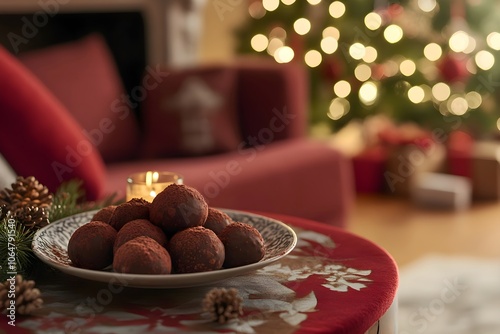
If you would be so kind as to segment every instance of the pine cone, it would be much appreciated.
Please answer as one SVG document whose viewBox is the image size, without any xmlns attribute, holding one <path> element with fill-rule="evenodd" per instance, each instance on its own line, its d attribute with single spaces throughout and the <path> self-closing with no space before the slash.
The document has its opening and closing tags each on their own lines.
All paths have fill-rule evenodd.
<svg viewBox="0 0 500 334">
<path fill-rule="evenodd" d="M 38 182 L 35 177 L 32 176 L 25 178 L 18 176 L 15 183 L 12 184 L 12 189 L 6 189 L 7 199 L 10 200 L 11 210 L 15 211 L 19 208 L 27 206 L 34 206 L 42 208 L 48 208 L 52 203 L 52 195 L 49 191 L 48 188 Z"/>
<path fill-rule="evenodd" d="M 8 280 L 1 284 L 0 285 L 0 311 L 3 311 L 10 306 L 13 299 L 9 298 L 11 284 L 15 284 L 15 302 L 16 312 L 21 315 L 27 315 L 31 313 L 42 306 L 43 302 L 39 289 L 35 288 L 34 289 L 35 281 L 31 280 L 23 280 L 22 275 L 16 275 L 15 282 Z"/>
<path fill-rule="evenodd" d="M 27 227 L 31 229 L 38 229 L 48 225 L 49 224 L 48 213 L 45 207 L 29 206 L 24 206 L 17 209 L 13 214 L 13 218 L 18 220 L 22 224 Z"/>
<path fill-rule="evenodd" d="M 228 289 L 222 288 L 214 288 L 207 293 L 202 302 L 203 311 L 210 313 L 212 320 L 222 324 L 231 319 L 237 318 L 243 314 L 242 307 L 242 298 L 238 295 L 238 291 L 233 288 Z"/>
</svg>

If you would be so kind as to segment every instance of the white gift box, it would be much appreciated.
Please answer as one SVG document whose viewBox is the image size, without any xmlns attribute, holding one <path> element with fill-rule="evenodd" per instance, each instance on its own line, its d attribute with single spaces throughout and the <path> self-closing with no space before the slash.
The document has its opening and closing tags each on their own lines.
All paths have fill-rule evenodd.
<svg viewBox="0 0 500 334">
<path fill-rule="evenodd" d="M 411 187 L 411 196 L 413 201 L 417 204 L 421 206 L 433 208 L 450 209 L 461 210 L 466 209 L 470 206 L 472 193 L 472 185 L 470 179 L 465 177 L 438 173 L 421 173 L 413 180 Z"/>
</svg>

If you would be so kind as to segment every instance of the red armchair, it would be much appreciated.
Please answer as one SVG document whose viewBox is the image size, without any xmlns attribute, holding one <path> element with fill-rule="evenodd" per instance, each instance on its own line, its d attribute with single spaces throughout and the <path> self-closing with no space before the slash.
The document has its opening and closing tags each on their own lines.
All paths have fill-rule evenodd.
<svg viewBox="0 0 500 334">
<path fill-rule="evenodd" d="M 112 59 L 101 39 L 94 36 L 84 40 L 21 55 L 22 65 L 5 51 L 0 50 L 0 114 L 3 120 L 0 126 L 0 151 L 18 174 L 33 175 L 53 189 L 64 179 L 77 177 L 83 180 L 90 200 L 112 192 L 124 193 L 127 175 L 146 170 L 169 170 L 184 175 L 185 183 L 199 189 L 211 206 L 235 209 L 273 212 L 303 217 L 339 226 L 345 225 L 354 197 L 351 162 L 334 149 L 307 138 L 307 79 L 302 69 L 294 65 L 280 65 L 260 60 L 247 60 L 219 66 L 201 66 L 195 69 L 162 70 L 158 67 L 148 67 L 143 85 L 132 91 L 132 99 L 126 99 Z M 171 113 L 159 113 L 163 109 L 175 108 L 179 92 L 179 82 L 194 76 L 204 80 L 217 94 L 199 100 L 221 99 L 218 118 L 209 120 L 212 137 L 198 137 L 198 143 L 211 143 L 206 152 L 190 152 L 183 149 L 178 129 L 187 127 Z M 135 117 L 126 107 L 141 101 L 141 118 Z M 191 113 L 203 110 L 190 96 L 185 102 L 192 106 Z M 23 137 L 23 142 L 14 148 L 9 143 L 9 136 Z M 58 164 L 69 168 L 58 173 L 54 166 Z M 45 127 L 43 133 L 35 129 L 41 124 Z M 158 81 L 146 80 L 148 73 Z M 4 77 L 17 84 L 5 83 Z M 69 157 L 70 152 L 75 152 L 75 157 Z M 150 151 L 152 145 L 160 147 Z M 34 96 L 29 104 L 28 96 Z"/>
</svg>

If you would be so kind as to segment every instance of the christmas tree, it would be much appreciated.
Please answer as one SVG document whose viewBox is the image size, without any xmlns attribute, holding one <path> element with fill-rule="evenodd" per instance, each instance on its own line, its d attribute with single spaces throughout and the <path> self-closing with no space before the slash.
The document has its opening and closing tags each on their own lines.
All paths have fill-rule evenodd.
<svg viewBox="0 0 500 334">
<path fill-rule="evenodd" d="M 500 2 L 493 0 L 411 0 L 398 2 L 355 0 L 252 0 L 249 5 L 249 21 L 239 32 L 240 52 L 261 53 L 274 58 L 278 63 L 299 62 L 308 68 L 311 80 L 311 124 L 328 123 L 332 129 L 338 129 L 352 120 L 382 113 L 389 116 L 396 122 L 414 122 L 427 129 L 440 129 L 446 131 L 463 128 L 478 136 L 495 135 L 500 127 L 500 111 L 498 107 L 500 96 L 500 66 L 498 58 L 500 47 Z"/>
</svg>

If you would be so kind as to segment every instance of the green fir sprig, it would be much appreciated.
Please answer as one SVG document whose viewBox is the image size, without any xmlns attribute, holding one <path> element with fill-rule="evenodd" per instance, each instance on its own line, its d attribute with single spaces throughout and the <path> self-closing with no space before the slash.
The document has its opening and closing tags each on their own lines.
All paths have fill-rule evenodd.
<svg viewBox="0 0 500 334">
<path fill-rule="evenodd" d="M 3 280 L 7 278 L 7 272 L 12 272 L 9 269 L 9 250 L 14 250 L 15 254 L 15 267 L 16 271 L 26 277 L 32 277 L 37 274 L 37 271 L 48 269 L 46 265 L 37 258 L 34 254 L 31 247 L 36 228 L 30 228 L 26 226 L 20 221 L 18 217 L 11 215 L 7 206 L 4 205 L 0 207 L 0 279 Z M 83 182 L 79 180 L 71 180 L 62 184 L 53 195 L 52 203 L 48 209 L 49 224 L 60 219 L 83 212 L 100 209 L 110 205 L 117 205 L 125 200 L 117 198 L 116 194 L 110 195 L 98 201 L 89 202 L 85 200 L 85 192 L 83 188 Z"/>
<path fill-rule="evenodd" d="M 26 276 L 30 271 L 31 266 L 35 257 L 32 251 L 31 245 L 35 231 L 28 228 L 14 219 L 10 218 L 10 215 L 8 215 L 0 221 L 0 253 L 2 257 L 0 261 L 0 265 L 2 269 L 0 273 L 0 281 L 4 281 L 7 277 L 7 272 L 15 272 Z"/>
<path fill-rule="evenodd" d="M 99 209 L 107 206 L 121 203 L 124 199 L 118 199 L 116 194 L 112 194 L 98 201 L 89 202 L 84 200 L 85 198 L 85 193 L 82 187 L 83 183 L 79 180 L 71 180 L 60 185 L 54 196 L 53 201 L 49 211 L 49 217 L 51 222 L 79 213 Z"/>
</svg>

